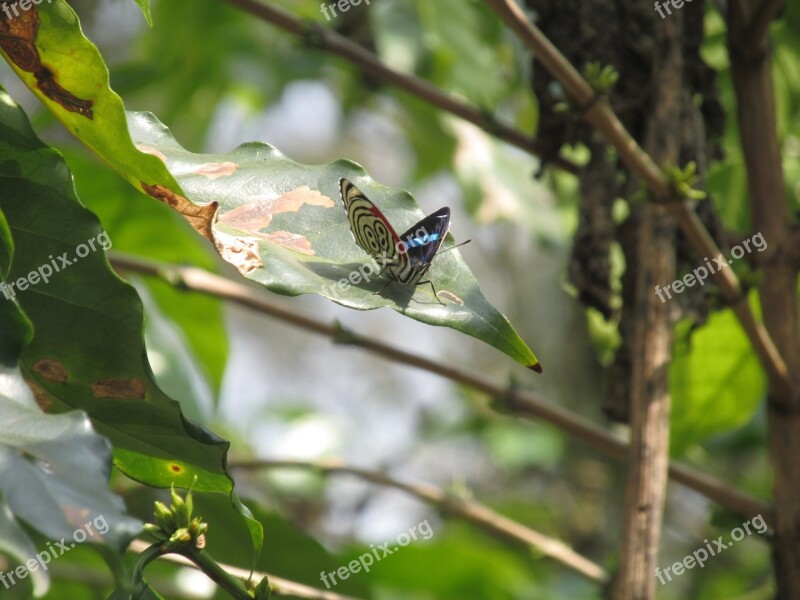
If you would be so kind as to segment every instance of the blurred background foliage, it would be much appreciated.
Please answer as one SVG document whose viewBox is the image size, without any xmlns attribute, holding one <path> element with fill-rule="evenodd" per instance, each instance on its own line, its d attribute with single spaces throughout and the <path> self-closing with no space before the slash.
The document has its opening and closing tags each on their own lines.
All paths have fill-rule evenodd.
<svg viewBox="0 0 800 600">
<path fill-rule="evenodd" d="M 360 163 L 381 183 L 411 190 L 426 212 L 449 204 L 457 236 L 475 240 L 462 251 L 486 293 L 534 347 L 546 369 L 543 377 L 528 373 L 497 352 L 455 332 L 418 324 L 386 310 L 358 314 L 313 296 L 281 300 L 295 308 L 470 371 L 535 390 L 553 402 L 603 422 L 604 372 L 617 342 L 614 330 L 576 301 L 564 278 L 579 201 L 575 179 L 553 170 L 536 180 L 537 161 L 482 131 L 363 74 L 349 64 L 215 0 L 153 1 L 153 29 L 130 0 L 73 0 L 87 37 L 96 43 L 110 68 L 112 88 L 121 95 L 128 110 L 153 111 L 185 147 L 195 152 L 225 152 L 249 140 L 267 141 L 298 162 L 317 164 L 345 157 Z M 201 295 L 179 292 L 163 282 L 132 278 L 146 307 L 148 354 L 160 385 L 194 418 L 232 441 L 232 460 L 255 457 L 312 460 L 335 457 L 359 466 L 390 469 L 398 477 L 463 490 L 512 518 L 570 543 L 579 553 L 613 569 L 621 519 L 624 468 L 550 426 L 498 416 L 486 409 L 486 398 L 433 376 L 394 365 Z M 337 592 L 382 599 L 483 598 L 600 598 L 601 589 L 552 561 L 524 553 L 462 523 L 446 519 L 407 496 L 350 478 L 278 471 L 240 477 L 237 488 L 265 525 L 265 548 L 257 567 L 320 588 L 320 574 L 427 519 L 435 532 L 430 540 L 416 543 L 335 587 Z M 529 58 L 481 1 L 374 0 L 328 22 L 317 0 L 271 1 L 296 15 L 336 29 L 377 52 L 390 67 L 414 73 L 527 132 L 534 133 L 539 115 L 530 87 Z M 764 375 L 734 318 L 723 310 L 693 333 L 679 323 L 673 368 L 673 456 L 720 477 L 755 496 L 769 498 L 771 482 L 765 453 Z M 97 215 L 119 251 L 236 275 L 178 215 L 138 193 L 74 141 L 2 64 L 0 80 L 31 117 L 38 134 L 66 155 L 82 202 Z M 717 70 L 727 118 L 724 159 L 711 167 L 707 186 L 728 229 L 750 234 L 744 170 L 721 17 L 708 7 L 704 58 Z M 768 546 L 753 536 L 659 590 L 662 598 L 768 598 L 772 589 Z M 773 26 L 775 86 L 788 195 L 797 211 L 800 190 L 800 4 L 789 1 L 784 18 Z M 671 486 L 660 563 L 668 565 L 739 524 L 691 491 Z M 53 564 L 54 583 L 48 599 L 104 598 L 112 579 L 96 554 L 80 548 Z M 247 535 L 225 498 L 200 496 L 197 510 L 210 523 L 209 550 L 219 560 L 248 568 Z M 160 562 L 148 569 L 148 579 L 169 598 L 223 598 L 201 575 Z M 113 485 L 137 517 L 147 518 L 157 493 L 117 476 Z M 25 597 L 27 590 L 18 585 L 2 597 Z M 586 158 L 577 147 L 573 159 Z"/>
</svg>

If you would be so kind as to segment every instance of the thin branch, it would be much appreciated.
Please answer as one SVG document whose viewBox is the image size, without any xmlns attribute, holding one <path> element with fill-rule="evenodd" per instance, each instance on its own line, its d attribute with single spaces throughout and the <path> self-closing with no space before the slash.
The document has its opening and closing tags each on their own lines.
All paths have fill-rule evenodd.
<svg viewBox="0 0 800 600">
<path fill-rule="evenodd" d="M 676 199 L 664 174 L 623 126 L 604 97 L 597 98 L 595 92 L 574 67 L 537 27 L 530 22 L 514 0 L 485 0 L 505 24 L 515 32 L 547 70 L 558 79 L 578 106 L 588 107 L 584 116 L 617 151 L 630 170 L 642 178 L 657 200 L 664 203 L 699 256 L 709 258 L 722 256 L 721 251 L 687 199 Z M 739 280 L 732 269 L 725 268 L 715 272 L 713 276 L 721 289 L 723 295 L 742 325 L 770 379 L 785 396 L 797 396 L 797 390 L 791 378 L 786 364 L 765 327 L 756 319 L 742 290 Z"/>
<path fill-rule="evenodd" d="M 257 581 L 267 577 L 273 594 L 277 596 L 288 596 L 312 600 L 358 600 L 352 597 L 321 590 L 265 573 L 255 572 L 224 564 L 217 564 L 229 575 L 244 580 L 252 579 Z M 198 566 L 186 557 L 175 554 L 166 554 L 158 558 L 163 560 L 200 570 Z M 151 544 L 143 540 L 134 540 L 129 547 L 130 551 L 140 554 L 150 548 Z"/>
<path fill-rule="evenodd" d="M 290 460 L 254 460 L 250 461 L 234 461 L 228 464 L 231 469 L 251 470 L 272 469 L 299 469 L 316 471 L 323 474 L 349 474 L 379 485 L 400 490 L 418 498 L 438 508 L 443 514 L 460 518 L 475 524 L 492 534 L 522 545 L 531 550 L 553 559 L 594 581 L 601 583 L 607 582 L 609 576 L 602 567 L 579 554 L 563 542 L 547 536 L 508 518 L 475 501 L 453 496 L 434 486 L 412 484 L 401 482 L 382 472 L 351 467 L 337 461 L 310 462 Z"/>
<path fill-rule="evenodd" d="M 426 81 L 413 75 L 402 73 L 387 66 L 374 54 L 334 31 L 313 22 L 304 22 L 282 9 L 254 0 L 225 0 L 226 2 L 303 39 L 310 45 L 335 54 L 353 63 L 361 70 L 380 80 L 396 86 L 432 105 L 472 123 L 495 137 L 538 157 L 542 155 L 542 150 L 532 137 L 497 120 L 489 114 L 454 98 Z M 580 167 L 558 156 L 547 157 L 549 164 L 576 175 Z"/>
<path fill-rule="evenodd" d="M 226 299 L 261 313 L 272 316 L 304 329 L 330 338 L 336 343 L 358 346 L 397 363 L 421 369 L 485 393 L 519 417 L 542 419 L 581 441 L 597 448 L 618 459 L 626 460 L 629 444 L 584 418 L 545 400 L 530 391 L 503 387 L 481 377 L 399 349 L 379 341 L 346 330 L 338 323 L 331 325 L 275 304 L 265 292 L 197 268 L 163 264 L 110 252 L 110 262 L 117 269 L 159 277 L 178 287 Z M 743 493 L 715 478 L 684 465 L 670 462 L 669 477 L 748 519 L 761 513 L 768 523 L 772 523 L 772 509 L 770 505 Z"/>
</svg>

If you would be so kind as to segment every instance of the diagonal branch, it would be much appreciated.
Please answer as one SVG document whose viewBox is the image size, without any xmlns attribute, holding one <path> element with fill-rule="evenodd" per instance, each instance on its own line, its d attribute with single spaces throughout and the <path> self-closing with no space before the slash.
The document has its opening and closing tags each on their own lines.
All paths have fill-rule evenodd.
<svg viewBox="0 0 800 600">
<path fill-rule="evenodd" d="M 547 536 L 508 518 L 475 501 L 450 495 L 435 486 L 412 484 L 399 481 L 382 472 L 352 467 L 336 461 L 309 462 L 292 460 L 254 460 L 229 462 L 230 469 L 250 470 L 273 469 L 299 469 L 316 471 L 322 474 L 349 474 L 379 485 L 401 490 L 438 508 L 443 514 L 463 519 L 479 526 L 489 533 L 522 545 L 534 552 L 551 558 L 596 582 L 605 583 L 608 579 L 608 575 L 602 567 L 579 554 L 563 542 Z"/>
<path fill-rule="evenodd" d="M 505 24 L 514 31 L 550 73 L 559 80 L 577 105 L 587 107 L 585 117 L 617 151 L 629 169 L 643 180 L 657 201 L 663 202 L 699 256 L 710 258 L 722 256 L 721 251 L 687 199 L 676 199 L 664 174 L 627 131 L 604 98 L 597 98 L 596 93 L 575 68 L 536 26 L 532 24 L 514 0 L 485 0 Z M 770 379 L 785 396 L 796 397 L 797 390 L 790 376 L 786 363 L 766 329 L 756 318 L 752 311 L 738 279 L 732 269 L 721 269 L 713 275 L 725 298 L 742 325 Z"/>
<path fill-rule="evenodd" d="M 171 265 L 110 253 L 110 262 L 116 269 L 159 277 L 177 287 L 226 299 L 261 313 L 272 316 L 296 326 L 330 338 L 337 343 L 357 346 L 394 362 L 421 369 L 480 391 L 500 402 L 504 408 L 523 418 L 544 420 L 577 439 L 596 448 L 617 459 L 626 460 L 629 444 L 584 418 L 543 399 L 532 392 L 514 388 L 508 389 L 476 375 L 453 368 L 373 339 L 346 330 L 338 323 L 331 325 L 275 304 L 265 292 L 197 268 Z M 772 524 L 772 509 L 770 505 L 741 492 L 718 479 L 687 466 L 671 462 L 669 468 L 670 478 L 702 494 L 708 498 L 747 518 L 761 514 L 768 523 Z"/>
<path fill-rule="evenodd" d="M 535 156 L 541 156 L 543 151 L 531 136 L 502 123 L 487 113 L 456 99 L 424 80 L 413 75 L 402 73 L 387 66 L 374 54 L 334 31 L 312 22 L 304 22 L 285 11 L 257 0 L 224 0 L 229 3 L 288 32 L 305 39 L 309 45 L 315 46 L 348 60 L 364 72 L 382 81 L 392 84 L 440 109 L 457 116 L 477 126 L 490 134 Z M 578 166 L 565 159 L 556 156 L 547 158 L 547 163 L 574 174 L 578 172 Z"/>
</svg>

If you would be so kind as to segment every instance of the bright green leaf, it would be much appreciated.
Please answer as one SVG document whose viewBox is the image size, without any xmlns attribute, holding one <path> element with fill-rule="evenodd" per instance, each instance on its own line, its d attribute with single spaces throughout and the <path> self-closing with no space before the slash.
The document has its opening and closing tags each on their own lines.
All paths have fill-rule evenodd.
<svg viewBox="0 0 800 600">
<path fill-rule="evenodd" d="M 670 370 L 670 388 L 672 397 L 671 454 L 679 456 L 692 445 L 703 442 L 713 436 L 739 427 L 749 420 L 763 399 L 766 389 L 765 375 L 748 339 L 731 310 L 727 309 L 711 315 L 706 324 L 693 332 L 689 331 L 690 323 L 682 321 L 676 329 L 676 339 Z"/>
<path fill-rule="evenodd" d="M 64 0 L 55 0 L 51 3 L 43 3 L 24 13 L 28 19 L 38 19 L 40 23 L 34 39 L 22 38 L 31 44 L 32 54 L 20 67 L 7 53 L 0 52 L 19 77 L 68 130 L 131 182 L 138 189 L 142 190 L 142 183 L 149 185 L 160 184 L 177 191 L 177 185 L 161 163 L 154 157 L 138 151 L 131 143 L 126 126 L 122 101 L 109 87 L 108 71 L 97 49 L 82 33 L 78 17 Z M 41 87 L 40 80 L 52 81 L 51 85 Z M 53 75 L 48 76 L 43 69 L 49 70 Z"/>
<path fill-rule="evenodd" d="M 137 5 L 138 4 L 142 11 L 149 26 L 153 25 L 150 8 L 150 0 L 136 0 Z"/>
</svg>

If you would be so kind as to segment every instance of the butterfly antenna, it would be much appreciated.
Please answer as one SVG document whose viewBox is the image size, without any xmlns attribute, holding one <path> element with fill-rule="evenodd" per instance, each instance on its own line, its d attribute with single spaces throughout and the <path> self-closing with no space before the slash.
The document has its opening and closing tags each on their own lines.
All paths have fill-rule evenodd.
<svg viewBox="0 0 800 600">
<path fill-rule="evenodd" d="M 469 239 L 456 245 L 441 251 L 436 254 L 440 255 L 444 253 L 455 249 L 466 244 L 471 242 L 473 240 Z"/>
</svg>

